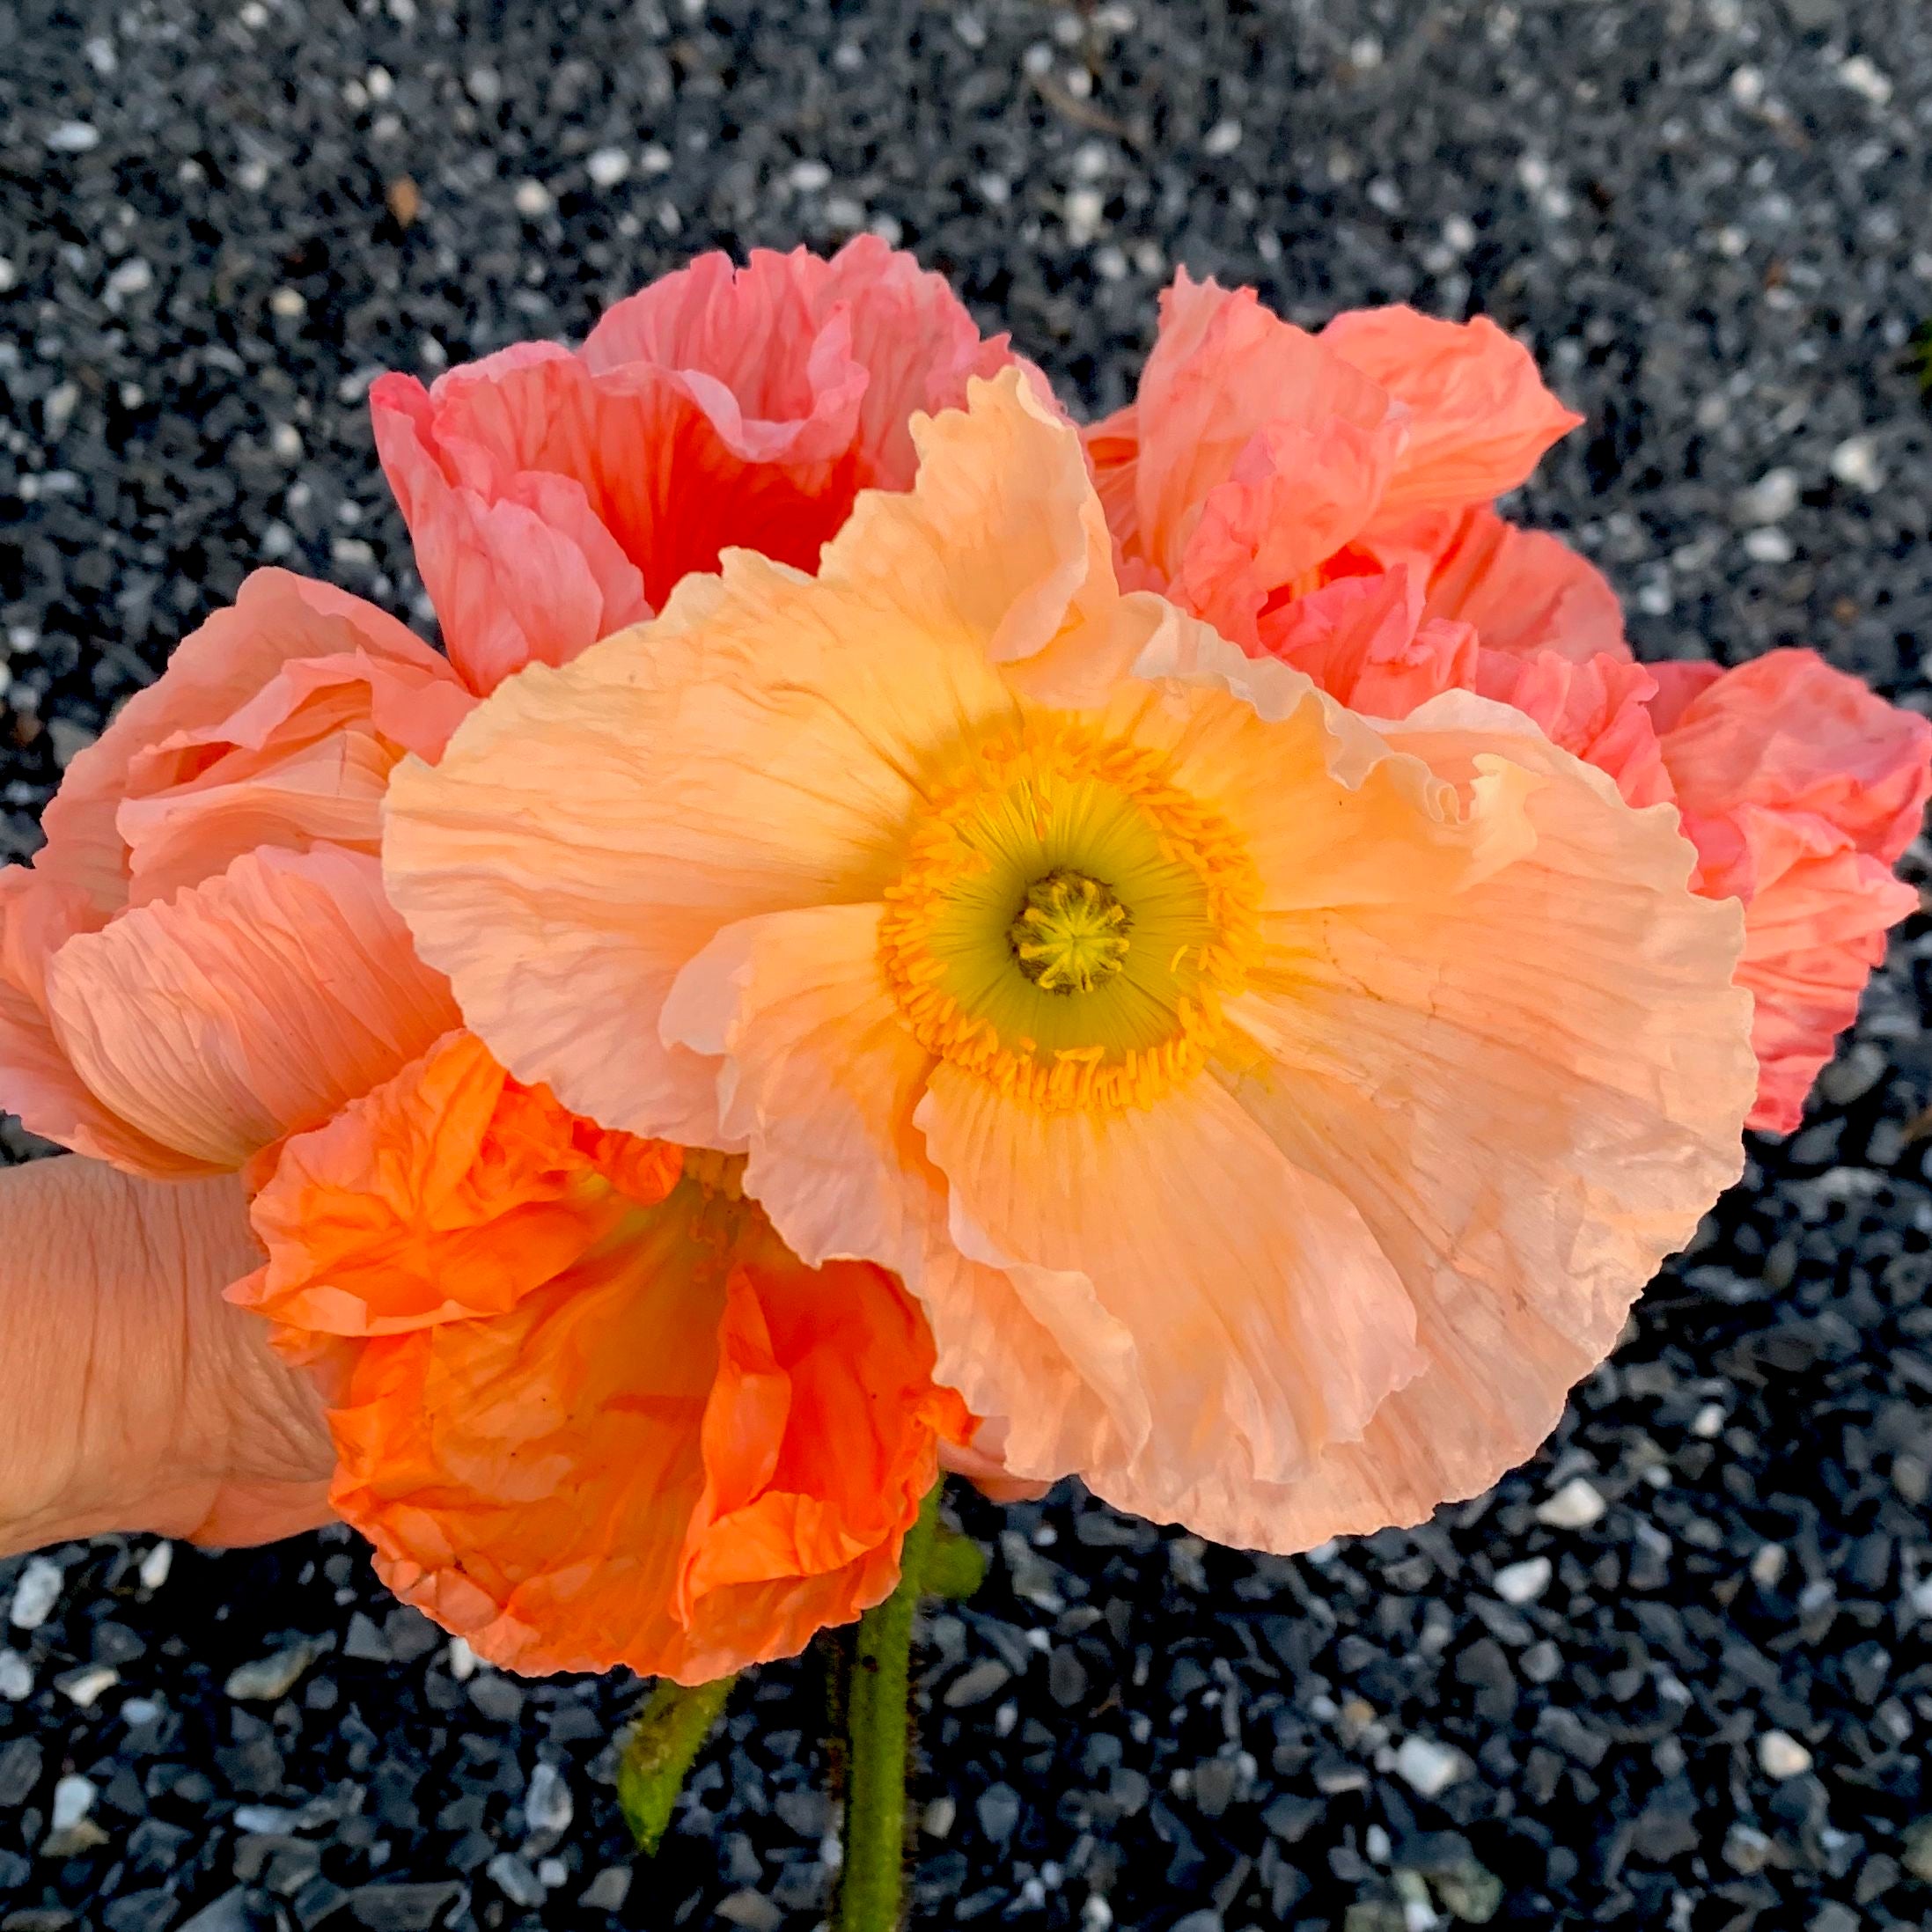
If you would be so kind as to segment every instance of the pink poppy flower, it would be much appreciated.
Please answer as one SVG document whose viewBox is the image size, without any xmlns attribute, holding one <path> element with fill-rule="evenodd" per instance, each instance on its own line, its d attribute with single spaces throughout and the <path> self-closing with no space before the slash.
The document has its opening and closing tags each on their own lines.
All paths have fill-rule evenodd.
<svg viewBox="0 0 1932 1932">
<path fill-rule="evenodd" d="M 452 663 L 481 692 L 528 661 L 563 664 L 591 642 L 653 612 L 684 574 L 715 568 L 722 547 L 738 544 L 809 569 L 863 488 L 906 489 L 915 465 L 907 417 L 963 401 L 966 379 L 1011 362 L 1004 335 L 987 341 L 944 280 L 871 236 L 859 236 L 830 259 L 755 250 L 742 268 L 721 253 L 704 255 L 612 307 L 576 352 L 554 343 L 523 343 L 441 375 L 428 390 L 408 375 L 385 375 L 370 392 L 378 452 L 408 524 Z"/>
</svg>

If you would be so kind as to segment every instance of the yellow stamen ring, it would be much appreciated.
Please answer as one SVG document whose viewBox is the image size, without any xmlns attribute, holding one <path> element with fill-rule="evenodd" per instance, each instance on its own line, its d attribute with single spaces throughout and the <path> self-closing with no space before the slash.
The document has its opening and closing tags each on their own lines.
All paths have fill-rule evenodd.
<svg viewBox="0 0 1932 1932">
<path fill-rule="evenodd" d="M 1032 717 L 1017 734 L 968 747 L 911 832 L 903 873 L 889 890 L 881 933 L 881 962 L 905 1021 L 929 1052 L 991 1080 L 1002 1091 L 1049 1109 L 1146 1105 L 1200 1069 L 1223 1030 L 1222 1003 L 1244 986 L 1258 951 L 1259 877 L 1242 838 L 1223 816 L 1175 783 L 1163 752 L 1099 735 L 1076 720 Z"/>
</svg>

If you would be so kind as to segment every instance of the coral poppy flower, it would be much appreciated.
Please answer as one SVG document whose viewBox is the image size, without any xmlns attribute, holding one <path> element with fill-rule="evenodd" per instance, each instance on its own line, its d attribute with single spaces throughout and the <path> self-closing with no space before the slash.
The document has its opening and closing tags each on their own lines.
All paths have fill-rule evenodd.
<svg viewBox="0 0 1932 1932">
<path fill-rule="evenodd" d="M 505 684 L 459 728 L 439 767 L 401 766 L 390 791 L 385 874 L 427 958 L 452 974 L 469 1022 L 514 1073 L 611 1128 L 743 1152 L 745 1187 L 806 1262 L 861 1257 L 896 1270 L 926 1305 L 940 1380 L 992 1421 L 1016 1475 L 1078 1472 L 1108 1501 L 1234 1542 L 1284 1549 L 1404 1520 L 1482 1488 L 1547 1433 L 1569 1385 L 1612 1345 L 1634 1294 L 1740 1166 L 1738 1130 L 1753 1084 L 1747 998 L 1730 988 L 1741 918 L 1687 890 L 1693 855 L 1665 812 L 1639 812 L 1512 709 L 1456 694 L 1379 733 L 1282 665 L 1252 662 L 1156 595 L 1121 596 L 1078 442 L 1010 373 L 972 387 L 969 409 L 915 425 L 922 462 L 911 494 L 864 496 L 812 577 L 742 552 L 679 587 L 659 620 Z"/>
<path fill-rule="evenodd" d="M 986 341 L 944 280 L 871 236 L 859 236 L 830 259 L 755 250 L 741 269 L 722 253 L 704 255 L 611 308 L 576 353 L 553 343 L 524 343 L 441 375 L 429 390 L 402 374 L 381 377 L 370 392 L 378 453 L 408 524 L 452 662 L 479 692 L 532 659 L 555 664 L 657 607 L 684 573 L 715 569 L 721 547 L 739 543 L 809 569 L 863 488 L 904 489 L 912 478 L 909 415 L 959 404 L 967 378 L 1011 362 L 1004 337 Z"/>
<path fill-rule="evenodd" d="M 230 1294 L 280 1323 L 284 1348 L 321 1366 L 334 1386 L 329 1424 L 340 1458 L 330 1501 L 373 1544 L 388 1584 L 495 1662 L 526 1672 L 628 1666 L 695 1683 L 801 1648 L 819 1627 L 855 1618 L 896 1583 L 900 1545 L 935 1476 L 937 1433 L 965 1436 L 970 1424 L 957 1397 L 932 1385 L 933 1344 L 915 1304 L 881 1268 L 856 1261 L 803 1266 L 737 1184 L 740 1162 L 599 1130 L 506 1076 L 471 1035 L 457 1032 L 320 1129 L 290 1139 L 252 1211 L 268 1264 Z"/>
<path fill-rule="evenodd" d="M 95 743 L 77 754 L 43 818 L 47 841 L 31 866 L 0 871 L 0 1092 L 34 1132 L 134 1172 L 165 1178 L 234 1168 L 289 1128 L 312 1126 L 428 1045 L 456 1019 L 445 984 L 420 964 L 383 893 L 378 863 L 380 803 L 392 766 L 407 752 L 433 758 L 473 700 L 442 658 L 375 606 L 283 570 L 263 570 L 177 649 L 163 678 L 129 701 Z"/>
<path fill-rule="evenodd" d="M 1869 973 L 1884 959 L 1886 930 L 1919 907 L 1918 892 L 1892 876 L 1892 869 L 1919 831 L 1932 781 L 1932 722 L 1884 702 L 1811 651 L 1781 650 L 1727 672 L 1709 664 L 1651 666 L 1663 688 L 1650 707 L 1664 763 L 1701 861 L 1697 888 L 1712 896 L 1736 896 L 1746 907 L 1746 941 L 1737 978 L 1756 997 L 1753 1038 L 1762 1073 L 1751 1126 L 1784 1133 L 1799 1124 L 1805 1096 L 1840 1032 L 1853 1022 Z"/>
<path fill-rule="evenodd" d="M 1527 351 L 1485 319 L 1452 325 L 1399 306 L 1342 313 L 1313 335 L 1270 314 L 1253 292 L 1192 281 L 1183 270 L 1161 298 L 1159 334 L 1132 404 L 1084 432 L 1102 499 L 1130 582 L 1160 589 L 1245 649 L 1289 656 L 1286 633 L 1354 577 L 1403 566 L 1413 621 L 1453 619 L 1475 625 L 1491 649 L 1627 656 L 1616 596 L 1592 566 L 1550 536 L 1513 529 L 1487 505 L 1525 480 L 1548 446 L 1582 421 L 1546 391 Z"/>
</svg>

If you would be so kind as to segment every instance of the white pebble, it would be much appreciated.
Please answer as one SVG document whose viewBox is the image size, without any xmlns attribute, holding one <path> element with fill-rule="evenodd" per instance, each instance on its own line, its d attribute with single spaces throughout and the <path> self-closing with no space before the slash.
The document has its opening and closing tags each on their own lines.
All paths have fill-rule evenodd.
<svg viewBox="0 0 1932 1932">
<path fill-rule="evenodd" d="M 18 273 L 13 262 L 6 256 L 0 256 L 0 294 L 6 293 L 18 285 Z"/>
<path fill-rule="evenodd" d="M 1788 1555 L 1784 1546 L 1770 1542 L 1759 1548 L 1751 1559 L 1750 1570 L 1753 1580 L 1765 1589 L 1774 1587 L 1781 1578 L 1787 1566 Z"/>
<path fill-rule="evenodd" d="M 1720 1404 L 1708 1403 L 1700 1407 L 1691 1424 L 1692 1434 L 1701 1439 L 1708 1440 L 1714 1438 L 1721 1433 L 1726 1419 L 1726 1412 Z"/>
<path fill-rule="evenodd" d="M 1469 1762 L 1460 1751 L 1432 1739 L 1412 1736 L 1405 1738 L 1396 1752 L 1396 1768 L 1399 1775 L 1422 1797 L 1432 1798 L 1468 1774 Z"/>
<path fill-rule="evenodd" d="M 1605 1499 L 1588 1480 L 1580 1476 L 1572 1479 L 1536 1509 L 1536 1517 L 1541 1524 L 1562 1529 L 1581 1530 L 1595 1524 L 1608 1509 Z"/>
<path fill-rule="evenodd" d="M 540 1761 L 532 1772 L 526 1789 L 524 1810 L 526 1825 L 531 1832 L 562 1833 L 569 1827 L 574 1816 L 574 1803 L 569 1788 L 555 1766 L 547 1761 Z"/>
<path fill-rule="evenodd" d="M 1242 125 L 1238 121 L 1230 118 L 1220 121 L 1207 132 L 1202 143 L 1205 153 L 1210 157 L 1219 158 L 1230 153 L 1238 147 L 1243 137 Z"/>
<path fill-rule="evenodd" d="M 56 1832 L 70 1829 L 85 1817 L 92 1808 L 97 1794 L 97 1786 L 88 1778 L 77 1774 L 70 1774 L 61 1778 L 56 1783 L 53 1796 L 50 1825 Z"/>
<path fill-rule="evenodd" d="M 151 1590 L 158 1590 L 166 1581 L 171 1572 L 173 1558 L 173 1546 L 170 1541 L 163 1540 L 155 1544 L 143 1557 L 138 1572 L 141 1585 Z"/>
<path fill-rule="evenodd" d="M 823 161 L 806 159 L 794 164 L 788 173 L 788 180 L 793 188 L 802 193 L 818 193 L 829 186 L 832 180 L 832 171 Z"/>
<path fill-rule="evenodd" d="M 555 1889 L 563 1884 L 569 1877 L 569 1868 L 562 1859 L 548 1857 L 540 1861 L 537 1868 L 537 1876 L 540 1884 L 550 1889 Z"/>
<path fill-rule="evenodd" d="M 1552 1580 L 1553 1567 L 1548 1557 L 1538 1556 L 1510 1565 L 1496 1572 L 1494 1581 L 1496 1594 L 1507 1604 L 1520 1605 L 1534 1601 L 1542 1596 Z"/>
<path fill-rule="evenodd" d="M 949 1796 L 933 1799 L 925 1805 L 922 1818 L 922 1828 L 926 1836 L 943 1840 L 950 1836 L 957 1818 L 957 1803 Z"/>
<path fill-rule="evenodd" d="M 547 1889 L 522 1858 L 509 1853 L 497 1853 L 485 1866 L 486 1874 L 511 1904 L 527 1909 L 543 1905 Z"/>
<path fill-rule="evenodd" d="M 0 1698 L 15 1702 L 23 1701 L 33 1693 L 33 1676 L 27 1660 L 20 1652 L 9 1647 L 0 1647 Z"/>
<path fill-rule="evenodd" d="M 33 1557 L 26 1565 L 18 1577 L 10 1612 L 10 1622 L 16 1629 L 34 1630 L 47 1620 L 60 1596 L 64 1575 L 58 1566 L 44 1557 Z"/>
<path fill-rule="evenodd" d="M 1095 238 L 1105 218 L 1105 196 L 1092 187 L 1072 189 L 1065 197 L 1064 217 L 1070 239 L 1076 245 L 1083 245 Z"/>
<path fill-rule="evenodd" d="M 465 1639 L 459 1636 L 452 1639 L 447 1648 L 446 1663 L 452 1676 L 459 1682 L 467 1681 L 476 1671 L 480 1661 L 475 1652 Z"/>
<path fill-rule="evenodd" d="M 1877 492 L 1884 482 L 1884 473 L 1877 461 L 1876 440 L 1869 435 L 1857 435 L 1841 441 L 1833 451 L 1828 462 L 1832 475 L 1840 482 L 1868 493 Z"/>
<path fill-rule="evenodd" d="M 60 1687 L 64 1694 L 77 1708 L 91 1708 L 104 1693 L 120 1681 L 119 1671 L 108 1666 L 95 1666 L 84 1670 L 62 1682 Z"/>
<path fill-rule="evenodd" d="M 1743 547 L 1749 558 L 1759 562 L 1779 564 L 1789 562 L 1795 555 L 1795 545 L 1788 533 L 1781 529 L 1774 526 L 1750 531 L 1745 537 Z"/>
<path fill-rule="evenodd" d="M 92 124 L 77 121 L 68 121 L 57 124 L 46 136 L 46 146 L 54 151 L 77 154 L 89 151 L 98 145 L 101 137 L 98 129 Z"/>
<path fill-rule="evenodd" d="M 143 258 L 131 257 L 118 263 L 107 278 L 106 289 L 111 295 L 123 298 L 143 293 L 153 285 L 152 266 Z"/>
<path fill-rule="evenodd" d="M 1811 1769 L 1813 1762 L 1811 1753 L 1801 1743 L 1782 1730 L 1774 1730 L 1764 1734 L 1758 1742 L 1758 1758 L 1760 1767 L 1768 1777 L 1781 1781 L 1803 1774 Z"/>
<path fill-rule="evenodd" d="M 593 185 L 599 188 L 607 189 L 617 187 L 628 178 L 632 165 L 630 158 L 625 151 L 615 147 L 606 147 L 596 151 L 590 156 L 586 165 L 589 176 Z"/>
<path fill-rule="evenodd" d="M 1866 55 L 1860 54 L 1846 58 L 1839 66 L 1839 76 L 1845 84 L 1876 105 L 1883 106 L 1890 102 L 1893 91 L 1892 80 Z"/>
<path fill-rule="evenodd" d="M 1796 507 L 1799 498 L 1799 481 L 1796 471 L 1784 466 L 1768 470 L 1757 482 L 1739 493 L 1735 502 L 1739 520 L 1754 526 L 1779 523 Z"/>
<path fill-rule="evenodd" d="M 1107 1932 L 1113 1923 L 1114 1916 L 1106 1899 L 1099 1892 L 1091 1892 L 1082 1907 L 1082 1923 L 1086 1932 Z"/>
<path fill-rule="evenodd" d="M 284 320 L 296 320 L 305 313 L 307 305 L 305 298 L 296 289 L 285 285 L 277 288 L 271 293 L 268 305 L 273 313 Z"/>
<path fill-rule="evenodd" d="M 231 1672 L 224 1684 L 225 1694 L 237 1701 L 275 1702 L 287 1693 L 312 1663 L 317 1654 L 312 1645 L 300 1642 L 270 1656 L 243 1664 Z"/>
<path fill-rule="evenodd" d="M 525 179 L 518 183 L 513 193 L 513 203 L 518 213 L 526 218 L 538 219 L 549 213 L 554 206 L 553 197 L 543 183 L 533 179 Z"/>
</svg>

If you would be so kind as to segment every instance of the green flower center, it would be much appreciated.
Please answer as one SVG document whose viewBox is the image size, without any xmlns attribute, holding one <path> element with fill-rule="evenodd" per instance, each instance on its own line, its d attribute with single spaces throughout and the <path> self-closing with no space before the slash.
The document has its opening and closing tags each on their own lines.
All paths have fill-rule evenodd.
<svg viewBox="0 0 1932 1932">
<path fill-rule="evenodd" d="M 1030 885 L 1018 913 L 1008 928 L 1007 938 L 1020 972 L 1043 992 L 1053 994 L 1090 993 L 1121 972 L 1128 953 L 1131 915 L 1108 885 L 1068 867 L 1056 867 Z"/>
</svg>

